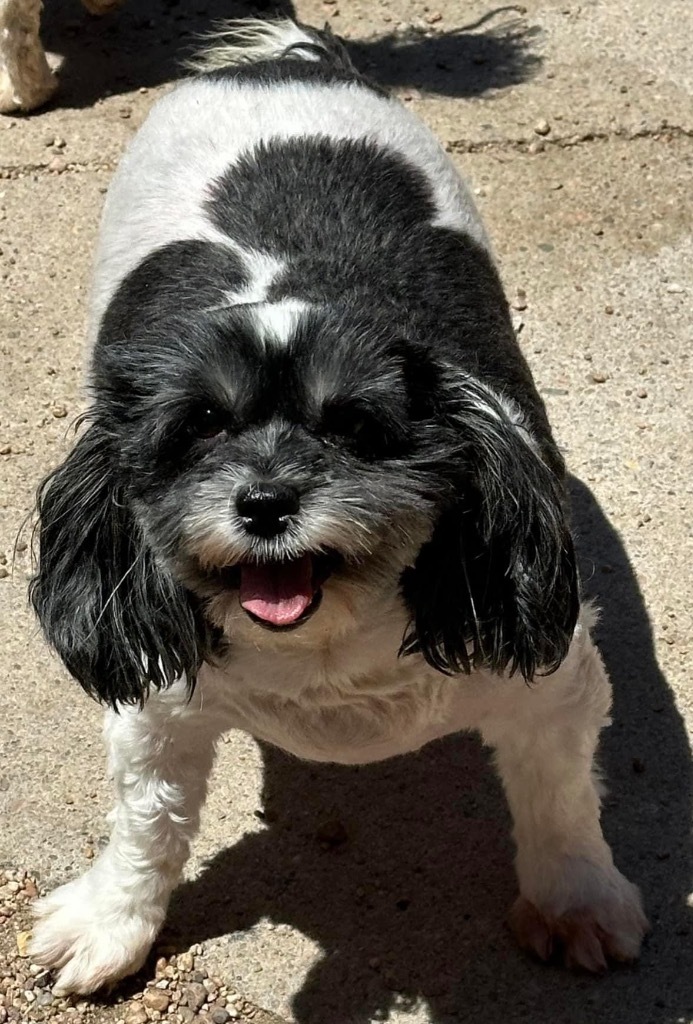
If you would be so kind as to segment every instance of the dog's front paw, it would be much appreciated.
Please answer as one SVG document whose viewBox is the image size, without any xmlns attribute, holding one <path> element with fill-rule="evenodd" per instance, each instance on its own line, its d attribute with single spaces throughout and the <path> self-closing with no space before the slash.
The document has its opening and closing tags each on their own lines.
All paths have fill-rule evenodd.
<svg viewBox="0 0 693 1024">
<path fill-rule="evenodd" d="M 137 971 L 143 965 L 163 920 L 164 909 L 154 908 L 146 914 L 134 906 L 126 894 L 119 897 L 117 890 L 105 888 L 103 878 L 99 886 L 89 873 L 80 879 L 63 886 L 39 902 L 36 907 L 37 922 L 29 951 L 32 961 L 58 972 L 53 991 L 57 994 L 75 993 L 87 994 Z"/>
<path fill-rule="evenodd" d="M 616 870 L 587 866 L 582 863 L 575 879 L 568 870 L 564 877 L 559 897 L 533 901 L 521 895 L 511 911 L 510 925 L 520 946 L 536 954 L 543 960 L 549 960 L 556 953 L 561 953 L 566 966 L 600 973 L 607 969 L 609 959 L 621 962 L 630 962 L 638 958 L 643 938 L 649 928 L 638 889 Z M 572 890 L 573 898 L 566 898 L 567 891 Z"/>
<path fill-rule="evenodd" d="M 12 76 L 7 67 L 0 68 L 0 114 L 9 114 L 19 111 L 30 111 L 42 106 L 51 98 L 57 87 L 57 79 L 49 67 L 41 49 L 27 59 L 25 68 L 15 68 L 15 72 Z"/>
</svg>

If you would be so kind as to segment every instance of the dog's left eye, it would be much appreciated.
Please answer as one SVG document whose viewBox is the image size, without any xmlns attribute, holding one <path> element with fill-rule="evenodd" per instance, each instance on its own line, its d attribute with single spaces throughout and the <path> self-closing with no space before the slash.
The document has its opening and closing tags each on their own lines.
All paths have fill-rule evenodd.
<svg viewBox="0 0 693 1024">
<path fill-rule="evenodd" d="M 228 414 L 212 406 L 200 406 L 192 412 L 186 426 L 188 434 L 192 437 L 200 439 L 212 439 L 225 431 L 228 427 Z"/>
<path fill-rule="evenodd" d="M 354 405 L 335 403 L 324 408 L 319 430 L 320 434 L 327 439 L 338 440 L 344 443 L 361 457 L 370 458 L 388 454 L 391 448 L 396 445 L 396 440 L 388 429 L 370 412 Z"/>
<path fill-rule="evenodd" d="M 364 438 L 369 429 L 373 424 L 372 417 L 357 408 L 339 404 L 333 404 L 324 409 L 320 427 L 322 433 L 356 441 L 360 438 Z"/>
</svg>

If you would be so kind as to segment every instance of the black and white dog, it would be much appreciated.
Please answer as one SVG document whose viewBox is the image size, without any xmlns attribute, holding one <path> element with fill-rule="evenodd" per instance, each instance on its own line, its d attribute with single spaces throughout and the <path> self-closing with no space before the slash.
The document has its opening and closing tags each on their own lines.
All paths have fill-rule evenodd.
<svg viewBox="0 0 693 1024">
<path fill-rule="evenodd" d="M 610 686 L 580 607 L 574 555 L 564 506 L 563 463 L 514 333 L 486 236 L 467 190 L 437 140 L 407 109 L 359 76 L 334 39 L 291 22 L 245 23 L 233 39 L 221 38 L 204 59 L 207 69 L 158 102 L 120 165 L 107 198 L 95 271 L 88 424 L 74 449 L 39 492 L 41 563 L 30 594 L 48 639 L 85 690 L 108 704 L 106 734 L 118 796 L 110 845 L 86 874 L 42 900 L 31 956 L 58 971 L 57 989 L 85 993 L 136 970 L 148 955 L 190 850 L 220 734 L 235 727 L 307 759 L 361 764 L 404 753 L 451 732 L 475 728 L 493 749 L 514 819 L 520 896 L 511 915 L 519 940 L 545 958 L 560 944 L 567 963 L 595 970 L 637 956 L 646 924 L 637 890 L 617 871 L 601 831 L 593 755 L 610 707 Z"/>
</svg>

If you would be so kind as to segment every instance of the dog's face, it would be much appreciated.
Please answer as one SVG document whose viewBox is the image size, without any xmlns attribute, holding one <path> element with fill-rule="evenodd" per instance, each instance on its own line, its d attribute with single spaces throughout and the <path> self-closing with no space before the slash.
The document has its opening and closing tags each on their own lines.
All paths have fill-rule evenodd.
<svg viewBox="0 0 693 1024">
<path fill-rule="evenodd" d="M 323 636 L 328 618 L 331 630 L 340 629 L 385 590 L 396 591 L 403 568 L 412 564 L 431 531 L 434 514 L 451 485 L 436 471 L 441 441 L 431 407 L 436 389 L 432 370 L 392 324 L 347 308 L 336 310 L 286 300 L 197 315 L 189 325 L 160 323 L 156 368 L 136 371 L 136 379 L 114 379 L 114 366 L 106 371 L 115 419 L 128 407 L 135 386 L 142 390 L 142 408 L 123 436 L 124 467 L 135 512 L 147 541 L 173 576 L 202 599 L 215 624 L 236 635 L 248 624 L 278 633 L 304 627 L 302 637 Z M 187 345 L 169 341 L 184 334 Z"/>
<path fill-rule="evenodd" d="M 556 666 L 567 650 L 577 614 L 576 570 L 561 503 L 560 487 L 518 414 L 490 390 L 439 361 L 392 311 L 364 310 L 362 305 L 312 305 L 290 300 L 172 314 L 135 326 L 126 343 L 99 344 L 94 359 L 92 424 L 41 494 L 41 565 L 31 595 L 49 638 L 85 689 L 111 702 L 143 699 L 149 685 L 163 686 L 184 671 L 191 680 L 222 634 L 227 641 L 250 631 L 258 644 L 309 642 L 366 624 L 379 600 L 397 594 L 410 624 L 399 653 L 419 653 L 443 672 L 469 671 L 475 665 L 518 668 L 530 679 L 536 668 Z"/>
</svg>

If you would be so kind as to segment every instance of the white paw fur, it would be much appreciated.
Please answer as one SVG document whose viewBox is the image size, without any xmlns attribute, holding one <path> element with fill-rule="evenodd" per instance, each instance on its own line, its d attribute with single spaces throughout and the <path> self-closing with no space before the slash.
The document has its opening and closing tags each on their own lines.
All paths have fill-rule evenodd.
<svg viewBox="0 0 693 1024">
<path fill-rule="evenodd" d="M 137 971 L 144 963 L 163 921 L 165 911 L 149 907 L 146 912 L 133 905 L 129 894 L 107 886 L 101 886 L 91 872 L 61 887 L 38 903 L 36 909 L 37 922 L 29 952 L 32 961 L 55 971 L 57 975 L 53 990 L 57 994 L 72 993 L 87 994 Z"/>
</svg>

